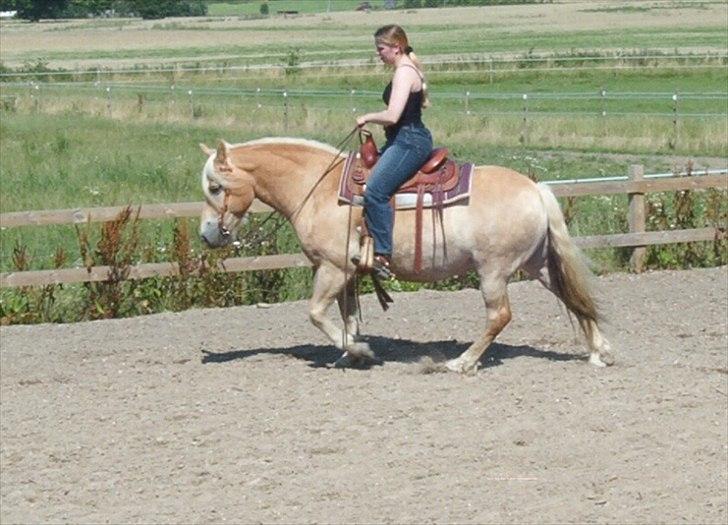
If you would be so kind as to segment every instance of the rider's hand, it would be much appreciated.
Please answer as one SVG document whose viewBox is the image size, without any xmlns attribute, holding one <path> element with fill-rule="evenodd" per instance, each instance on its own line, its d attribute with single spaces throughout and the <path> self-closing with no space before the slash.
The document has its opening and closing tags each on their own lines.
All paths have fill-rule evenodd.
<svg viewBox="0 0 728 525">
<path fill-rule="evenodd" d="M 365 126 L 367 122 L 366 121 L 363 116 L 360 116 L 356 118 L 356 121 L 357 127 L 361 128 L 361 127 Z"/>
</svg>

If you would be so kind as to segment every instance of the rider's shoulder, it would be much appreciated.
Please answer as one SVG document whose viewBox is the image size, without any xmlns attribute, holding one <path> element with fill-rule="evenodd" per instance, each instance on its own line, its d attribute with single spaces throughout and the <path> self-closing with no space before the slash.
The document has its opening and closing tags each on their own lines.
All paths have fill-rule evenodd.
<svg viewBox="0 0 728 525">
<path fill-rule="evenodd" d="M 410 75 L 421 76 L 421 72 L 419 70 L 415 65 L 411 64 L 400 64 L 395 70 L 395 75 L 399 74 L 403 75 L 405 74 Z"/>
</svg>

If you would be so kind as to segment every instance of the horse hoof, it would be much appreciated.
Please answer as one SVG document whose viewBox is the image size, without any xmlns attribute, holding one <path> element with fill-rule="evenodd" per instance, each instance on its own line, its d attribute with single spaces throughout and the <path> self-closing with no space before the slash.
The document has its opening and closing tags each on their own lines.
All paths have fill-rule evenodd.
<svg viewBox="0 0 728 525">
<path fill-rule="evenodd" d="M 465 362 L 458 358 L 450 360 L 445 363 L 447 370 L 461 374 L 465 374 L 472 371 L 475 367 L 467 367 Z"/>
<path fill-rule="evenodd" d="M 471 363 L 459 357 L 448 361 L 445 364 L 446 368 L 451 371 L 464 375 L 473 375 L 477 373 L 479 366 L 479 362 Z"/>
<path fill-rule="evenodd" d="M 353 367 L 355 365 L 355 361 L 350 355 L 344 354 L 334 362 L 334 368 L 340 368 L 340 369 Z"/>
<path fill-rule="evenodd" d="M 356 342 L 347 346 L 347 352 L 353 357 L 357 358 L 361 358 L 371 360 L 376 360 L 375 353 L 371 349 L 368 343 L 364 342 Z"/>
<path fill-rule="evenodd" d="M 600 354 L 593 353 L 595 354 L 590 354 L 589 363 L 594 366 L 600 368 L 602 368 L 613 365 L 614 361 L 613 357 L 609 354 L 604 353 Z"/>
<path fill-rule="evenodd" d="M 462 373 L 462 368 L 460 362 L 456 359 L 452 360 L 450 360 L 445 363 L 447 370 L 458 373 Z"/>
</svg>

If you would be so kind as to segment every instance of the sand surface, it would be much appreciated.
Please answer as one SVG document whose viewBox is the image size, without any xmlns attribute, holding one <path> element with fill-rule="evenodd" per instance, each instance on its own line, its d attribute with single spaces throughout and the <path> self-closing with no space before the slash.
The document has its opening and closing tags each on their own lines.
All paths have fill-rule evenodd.
<svg viewBox="0 0 728 525">
<path fill-rule="evenodd" d="M 336 370 L 329 366 L 339 355 L 308 322 L 305 302 L 164 314 L 130 319 L 63 325 L 16 326 L 0 328 L 0 522 L 5 523 L 556 523 L 727 523 L 728 488 L 727 268 L 611 275 L 597 279 L 608 323 L 604 326 L 618 362 L 609 369 L 591 368 L 565 314 L 553 297 L 532 281 L 510 285 L 514 318 L 473 376 L 429 372 L 422 360 L 455 357 L 482 328 L 482 304 L 478 291 L 397 293 L 393 309 L 383 314 L 371 296 L 363 297 L 364 330 L 384 364 L 365 370 Z"/>
</svg>

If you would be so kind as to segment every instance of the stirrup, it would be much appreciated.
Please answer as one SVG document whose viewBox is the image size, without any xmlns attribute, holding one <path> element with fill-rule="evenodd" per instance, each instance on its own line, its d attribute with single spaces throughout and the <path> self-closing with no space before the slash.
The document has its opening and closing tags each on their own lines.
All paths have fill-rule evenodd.
<svg viewBox="0 0 728 525">
<path fill-rule="evenodd" d="M 371 269 L 371 273 L 375 275 L 379 278 L 383 280 L 390 280 L 395 278 L 395 274 L 390 270 L 390 264 L 388 260 L 385 256 L 379 255 L 375 255 Z"/>
</svg>

